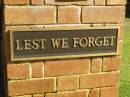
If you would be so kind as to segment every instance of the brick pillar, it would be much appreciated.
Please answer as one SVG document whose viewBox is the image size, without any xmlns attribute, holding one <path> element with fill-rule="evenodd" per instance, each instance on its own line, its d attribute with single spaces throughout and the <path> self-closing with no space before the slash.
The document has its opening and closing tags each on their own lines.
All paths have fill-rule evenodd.
<svg viewBox="0 0 130 97">
<path fill-rule="evenodd" d="M 49 26 L 55 26 L 70 27 L 72 26 L 77 27 L 83 25 L 90 27 L 107 27 L 118 26 L 120 29 L 119 45 L 119 54 L 116 56 L 102 57 L 104 56 L 98 57 L 78 58 L 54 60 L 29 61 L 15 62 L 10 62 L 9 59 L 8 39 L 9 38 L 5 37 L 6 53 L 7 60 L 8 88 L 9 96 L 12 97 L 118 97 L 119 95 L 120 68 L 121 53 L 123 44 L 124 29 L 125 13 L 125 5 L 126 1 L 124 0 L 78 0 L 74 1 L 72 0 L 68 2 L 62 2 L 55 0 L 4 0 L 4 5 L 5 33 L 4 31 L 5 36 L 8 36 L 8 32 L 13 29 L 24 29 L 28 30 L 33 29 L 43 29 Z"/>
</svg>

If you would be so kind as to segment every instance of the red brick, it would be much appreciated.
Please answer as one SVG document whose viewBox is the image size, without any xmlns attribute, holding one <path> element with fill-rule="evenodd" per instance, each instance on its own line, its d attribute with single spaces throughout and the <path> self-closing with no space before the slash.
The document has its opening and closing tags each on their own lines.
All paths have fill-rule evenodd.
<svg viewBox="0 0 130 97">
<path fill-rule="evenodd" d="M 121 56 L 123 51 L 124 41 L 122 40 L 118 40 L 118 50 L 117 51 L 119 56 Z"/>
<path fill-rule="evenodd" d="M 105 5 L 106 1 L 107 0 L 95 0 L 95 5 Z"/>
<path fill-rule="evenodd" d="M 30 75 L 29 64 L 8 64 L 7 67 L 8 78 L 9 80 L 12 79 L 25 79 L 30 77 Z"/>
<path fill-rule="evenodd" d="M 45 79 L 31 80 L 27 80 L 15 81 L 7 83 L 10 85 L 8 85 L 9 91 L 9 96 L 21 95 L 34 94 L 38 94 L 46 92 L 54 92 L 56 87 L 56 84 L 55 79 L 51 79 L 53 78 L 49 79 Z"/>
<path fill-rule="evenodd" d="M 47 6 L 28 6 L 24 7 L 20 6 L 18 7 L 6 7 L 5 10 L 5 24 L 13 24 L 11 25 L 17 24 L 21 24 L 19 25 L 26 24 L 51 24 L 56 23 L 56 11 L 55 7 Z"/>
<path fill-rule="evenodd" d="M 113 57 L 109 57 L 103 58 L 103 71 L 112 71 L 119 70 L 120 66 L 120 58 L 117 56 Z"/>
<path fill-rule="evenodd" d="M 93 0 L 77 0 L 76 2 L 72 0 L 71 0 L 68 2 L 59 2 L 55 0 L 45 0 L 45 4 L 50 5 L 75 5 L 73 4 L 80 5 L 93 5 Z"/>
<path fill-rule="evenodd" d="M 76 6 L 70 6 L 72 7 L 68 6 L 61 6 L 63 7 L 58 7 L 58 23 L 80 23 L 80 18 L 81 8 Z"/>
<path fill-rule="evenodd" d="M 33 0 L 30 2 L 34 5 L 42 5 L 44 2 L 44 0 Z"/>
<path fill-rule="evenodd" d="M 84 73 L 88 73 L 90 68 L 90 60 L 88 59 L 77 59 L 73 60 L 69 59 L 71 60 L 61 60 L 57 61 L 59 60 L 55 61 L 46 61 L 45 66 L 45 76 L 59 76 L 64 75 L 77 74 Z"/>
<path fill-rule="evenodd" d="M 37 95 L 33 95 L 33 97 L 44 97 L 44 94 L 35 94 Z"/>
<path fill-rule="evenodd" d="M 111 70 L 113 64 L 112 63 L 112 58 L 110 57 L 106 57 L 108 58 L 103 58 L 103 71 L 107 71 Z"/>
<path fill-rule="evenodd" d="M 57 88 L 58 91 L 69 90 L 74 90 L 79 88 L 79 77 L 77 76 L 67 76 L 63 77 L 58 77 L 58 90 Z"/>
<path fill-rule="evenodd" d="M 107 73 L 103 73 L 95 74 L 81 75 L 80 80 L 80 88 L 95 88 L 109 86 L 118 85 L 120 77 L 119 72 L 109 72 Z"/>
<path fill-rule="evenodd" d="M 120 40 L 124 40 L 125 32 L 125 27 L 124 23 L 121 23 L 120 26 L 120 30 L 119 34 L 120 32 L 119 38 Z"/>
<path fill-rule="evenodd" d="M 89 93 L 89 96 L 87 97 L 99 97 L 100 91 L 101 90 L 94 88 L 96 89 L 91 89 Z"/>
<path fill-rule="evenodd" d="M 15 97 L 32 97 L 32 95 L 24 95 L 22 96 L 12 96 Z"/>
<path fill-rule="evenodd" d="M 101 97 L 119 97 L 119 88 L 117 87 L 107 87 L 109 88 L 105 87 L 107 88 L 102 88 L 101 91 Z"/>
<path fill-rule="evenodd" d="M 32 77 L 35 78 L 39 78 L 45 76 L 43 74 L 44 70 L 43 72 L 44 68 L 44 63 L 38 62 L 37 63 L 33 63 L 32 66 Z"/>
<path fill-rule="evenodd" d="M 4 4 L 28 4 L 29 0 L 4 0 Z"/>
<path fill-rule="evenodd" d="M 82 22 L 85 23 L 105 23 L 103 22 L 108 23 L 123 22 L 124 22 L 125 18 L 125 7 L 121 7 L 120 5 L 120 7 L 116 6 L 85 6 L 84 8 L 83 6 L 82 15 Z"/>
<path fill-rule="evenodd" d="M 92 61 L 91 68 L 91 72 L 94 73 L 100 72 L 102 68 L 102 58 L 93 58 Z"/>
<path fill-rule="evenodd" d="M 46 94 L 46 96 L 44 97 L 88 97 L 88 91 L 73 91 L 71 92 L 63 92 L 59 93 L 61 92 L 57 93 L 52 93 Z"/>
<path fill-rule="evenodd" d="M 121 61 L 121 57 L 119 56 L 115 56 L 113 57 L 112 57 L 113 69 L 115 70 L 119 70 L 120 69 Z"/>
<path fill-rule="evenodd" d="M 107 0 L 107 5 L 125 5 L 126 4 L 126 0 Z"/>
</svg>

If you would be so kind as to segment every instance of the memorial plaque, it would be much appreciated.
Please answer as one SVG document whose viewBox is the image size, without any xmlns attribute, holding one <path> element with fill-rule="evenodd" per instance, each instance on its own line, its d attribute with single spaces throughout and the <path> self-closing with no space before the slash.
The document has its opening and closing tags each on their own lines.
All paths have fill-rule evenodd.
<svg viewBox="0 0 130 97">
<path fill-rule="evenodd" d="M 117 53 L 117 48 L 118 32 L 118 28 L 96 28 L 90 29 L 92 28 L 88 29 L 75 29 L 55 30 L 34 31 L 11 31 L 10 34 L 11 61 L 33 60 L 44 59 L 51 59 L 64 58 L 68 58 L 94 56 L 101 56 L 116 55 Z"/>
</svg>

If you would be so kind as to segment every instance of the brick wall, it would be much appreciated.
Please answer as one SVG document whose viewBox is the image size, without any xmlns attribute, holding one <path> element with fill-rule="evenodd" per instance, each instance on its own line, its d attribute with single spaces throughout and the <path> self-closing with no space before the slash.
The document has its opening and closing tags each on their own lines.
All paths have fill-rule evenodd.
<svg viewBox="0 0 130 97">
<path fill-rule="evenodd" d="M 108 27 L 117 26 L 120 28 L 119 43 L 119 55 L 115 56 L 104 57 L 82 58 L 64 59 L 56 60 L 52 60 L 44 61 L 46 60 L 36 61 L 14 62 L 7 61 L 8 85 L 9 97 L 118 97 L 119 95 L 120 68 L 121 53 L 123 44 L 125 12 L 125 8 L 124 6 L 126 2 L 125 0 L 79 0 L 67 2 L 61 2 L 57 0 L 4 0 L 4 9 L 5 27 L 5 31 L 4 33 L 6 37 L 8 32 L 13 29 L 24 29 L 28 30 L 37 29 L 43 29 L 49 26 L 55 27 L 59 26 L 66 27 L 79 27 L 83 25 L 90 27 Z M 7 60 L 9 55 L 8 43 L 8 39 L 9 38 L 5 37 L 6 43 L 5 42 L 6 48 Z"/>
</svg>

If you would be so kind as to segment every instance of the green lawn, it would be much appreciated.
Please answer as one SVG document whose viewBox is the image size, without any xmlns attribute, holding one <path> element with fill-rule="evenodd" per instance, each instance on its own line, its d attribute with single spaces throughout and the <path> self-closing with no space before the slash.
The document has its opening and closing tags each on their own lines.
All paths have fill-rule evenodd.
<svg viewBox="0 0 130 97">
<path fill-rule="evenodd" d="M 129 54 L 130 50 L 130 19 L 126 19 L 126 21 L 125 26 L 126 24 L 125 31 L 126 29 L 125 34 L 125 39 L 124 44 L 123 57 L 123 64 L 130 64 L 130 52 Z"/>
<path fill-rule="evenodd" d="M 121 73 L 121 78 L 120 93 L 120 97 L 130 97 L 130 19 L 126 19 L 126 23 L 125 26 L 126 24 L 125 31 L 126 29 L 125 34 L 125 39 L 124 43 L 123 56 L 122 60 Z"/>
</svg>

